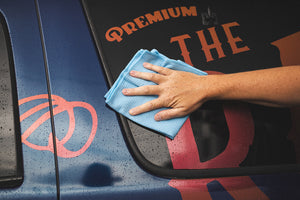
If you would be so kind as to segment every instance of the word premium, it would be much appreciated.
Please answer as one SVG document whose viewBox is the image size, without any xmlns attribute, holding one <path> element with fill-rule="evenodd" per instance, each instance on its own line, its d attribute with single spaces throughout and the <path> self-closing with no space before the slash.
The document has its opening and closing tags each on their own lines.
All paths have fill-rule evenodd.
<svg viewBox="0 0 300 200">
<path fill-rule="evenodd" d="M 190 6 L 189 8 L 185 7 L 179 7 L 164 9 L 153 12 L 153 14 L 149 13 L 145 14 L 144 16 L 140 16 L 136 18 L 131 21 L 126 23 L 119 27 L 113 27 L 107 30 L 105 36 L 107 40 L 111 42 L 115 41 L 119 42 L 123 40 L 122 36 L 123 36 L 124 32 L 128 35 L 130 35 L 134 32 L 139 30 L 156 22 L 157 22 L 170 19 L 170 18 L 174 18 L 190 16 L 197 16 L 197 11 L 195 6 Z"/>
</svg>

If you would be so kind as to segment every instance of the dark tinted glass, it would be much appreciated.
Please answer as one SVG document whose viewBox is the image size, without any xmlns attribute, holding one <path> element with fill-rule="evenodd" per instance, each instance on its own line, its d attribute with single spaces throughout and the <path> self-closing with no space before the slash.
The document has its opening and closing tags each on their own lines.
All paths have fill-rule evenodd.
<svg viewBox="0 0 300 200">
<path fill-rule="evenodd" d="M 279 41 L 285 43 L 285 38 L 300 31 L 298 24 L 299 13 L 295 8 L 300 6 L 278 3 L 260 2 L 238 3 L 231 1 L 222 2 L 218 1 L 153 1 L 149 2 L 135 1 L 121 1 L 115 0 L 102 2 L 95 0 L 84 0 L 83 3 L 99 53 L 110 87 L 135 53 L 140 49 L 156 49 L 170 58 L 182 60 L 196 67 L 209 73 L 230 73 L 282 66 L 283 49 L 272 42 Z M 284 167 L 274 168 L 274 166 L 284 165 L 296 169 L 295 165 L 300 156 L 295 147 L 299 143 L 290 136 L 295 134 L 295 123 L 299 118 L 293 118 L 290 109 L 284 108 L 272 108 L 239 102 L 229 102 L 217 101 L 208 102 L 190 116 L 187 123 L 188 127 L 182 137 L 177 137 L 172 141 L 139 125 L 120 116 L 125 136 L 132 151 L 137 160 L 148 170 L 164 176 L 187 177 L 213 176 L 267 172 L 271 172 L 275 169 L 284 170 Z M 297 42 L 287 44 L 292 48 Z M 212 169 L 202 171 L 198 169 Z"/>
<path fill-rule="evenodd" d="M 2 18 L 0 25 L 0 187 L 13 187 L 19 185 L 23 179 L 21 143 L 20 135 L 20 131 L 18 110 L 17 93 L 16 89 L 14 67 L 11 58 L 11 47 L 8 38 L 8 34 L 4 20 Z"/>
</svg>

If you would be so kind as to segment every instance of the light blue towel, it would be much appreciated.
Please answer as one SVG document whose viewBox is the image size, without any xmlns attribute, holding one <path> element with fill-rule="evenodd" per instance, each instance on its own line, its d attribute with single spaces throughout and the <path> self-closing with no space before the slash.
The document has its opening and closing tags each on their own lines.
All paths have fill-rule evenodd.
<svg viewBox="0 0 300 200">
<path fill-rule="evenodd" d="M 208 74 L 191 66 L 179 60 L 174 60 L 167 57 L 161 54 L 156 50 L 154 49 L 150 52 L 151 51 L 140 49 L 134 56 L 125 68 L 121 73 L 118 78 L 109 91 L 105 94 L 106 103 L 112 108 L 129 119 L 143 126 L 159 132 L 164 135 L 172 139 L 174 138 L 188 117 L 188 116 L 161 121 L 154 121 L 154 115 L 158 112 L 167 108 L 163 108 L 143 113 L 139 115 L 133 116 L 129 114 L 129 110 L 134 107 L 141 105 L 153 99 L 157 98 L 157 96 L 124 96 L 121 91 L 126 88 L 132 88 L 139 87 L 145 85 L 155 85 L 153 82 L 132 77 L 128 74 L 131 70 L 156 73 L 147 69 L 143 68 L 143 63 L 146 62 L 156 65 L 176 70 L 191 72 L 200 75 L 206 75 Z"/>
</svg>

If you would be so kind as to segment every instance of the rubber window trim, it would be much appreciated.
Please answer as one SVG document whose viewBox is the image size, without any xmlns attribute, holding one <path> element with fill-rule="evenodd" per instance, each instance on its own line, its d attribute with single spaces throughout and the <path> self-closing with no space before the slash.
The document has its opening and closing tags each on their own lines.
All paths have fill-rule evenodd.
<svg viewBox="0 0 300 200">
<path fill-rule="evenodd" d="M 2 25 L 6 44 L 9 63 L 10 76 L 11 84 L 12 95 L 13 105 L 13 109 L 14 117 L 13 115 L 14 123 L 15 136 L 16 148 L 16 172 L 15 176 L 11 176 L 5 177 L 0 178 L 0 187 L 1 189 L 6 188 L 13 188 L 18 187 L 23 183 L 24 179 L 24 167 L 22 149 L 21 133 L 20 126 L 19 108 L 18 103 L 17 87 L 16 82 L 15 68 L 14 65 L 12 48 L 7 23 L 2 13 L 0 11 L 0 22 Z"/>
<path fill-rule="evenodd" d="M 188 179 L 211 178 L 218 177 L 241 176 L 257 175 L 266 174 L 270 174 L 288 172 L 296 172 L 300 171 L 300 164 L 289 164 L 266 166 L 243 167 L 241 168 L 225 168 L 203 169 L 168 169 L 155 165 L 147 160 L 143 155 L 139 149 L 135 141 L 127 120 L 125 117 L 117 113 L 116 114 L 119 120 L 120 127 L 122 130 L 124 138 L 127 144 L 128 148 L 137 164 L 143 169 L 149 173 L 161 177 L 165 178 Z M 88 9 L 87 0 L 81 0 L 82 5 L 85 12 L 86 18 L 90 28 L 91 36 L 94 41 L 97 51 L 99 59 L 100 65 L 101 65 L 106 77 L 107 86 L 111 87 L 114 81 L 113 80 L 112 75 L 105 60 L 103 55 L 101 55 L 102 50 L 101 46 L 101 41 L 97 39 L 95 29 Z"/>
</svg>

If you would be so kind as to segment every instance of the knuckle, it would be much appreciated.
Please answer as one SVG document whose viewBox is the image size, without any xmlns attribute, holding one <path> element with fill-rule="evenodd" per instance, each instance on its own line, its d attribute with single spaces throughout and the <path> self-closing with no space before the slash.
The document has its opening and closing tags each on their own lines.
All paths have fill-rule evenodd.
<svg viewBox="0 0 300 200">
<path fill-rule="evenodd" d="M 157 104 L 154 102 L 149 102 L 147 108 L 145 108 L 149 111 L 157 109 Z"/>
<path fill-rule="evenodd" d="M 161 74 L 165 74 L 166 72 L 166 68 L 162 67 L 160 68 L 159 69 L 159 73 Z"/>
<path fill-rule="evenodd" d="M 149 102 L 149 108 L 150 110 L 154 109 L 154 103 L 153 102 Z"/>
<path fill-rule="evenodd" d="M 126 89 L 125 93 L 128 95 L 135 95 L 136 93 L 136 89 L 134 88 L 129 88 L 131 89 Z"/>
<path fill-rule="evenodd" d="M 165 97 L 164 95 L 164 101 L 166 106 L 169 107 L 174 107 L 174 106 L 176 103 L 175 99 L 174 101 L 174 96 L 170 95 L 166 95 Z"/>
<path fill-rule="evenodd" d="M 156 79 L 155 78 L 155 74 L 154 73 L 150 73 L 149 75 L 149 79 L 152 80 Z"/>
<path fill-rule="evenodd" d="M 144 92 L 147 94 L 151 93 L 150 92 L 150 87 L 149 86 L 145 86 L 144 88 Z"/>
<path fill-rule="evenodd" d="M 165 111 L 161 113 L 161 117 L 164 119 L 168 117 L 170 114 L 170 109 L 169 109 L 165 110 Z"/>
<path fill-rule="evenodd" d="M 173 96 L 169 94 L 170 95 L 166 95 L 165 100 L 168 102 L 172 102 L 174 98 Z"/>
<path fill-rule="evenodd" d="M 175 117 L 174 116 L 174 112 L 172 112 L 172 109 L 169 109 L 165 110 L 165 111 L 161 113 L 161 118 L 165 120 L 168 119 Z"/>
<path fill-rule="evenodd" d="M 184 110 L 180 111 L 178 113 L 179 116 L 184 116 L 188 114 L 188 112 Z"/>
<path fill-rule="evenodd" d="M 169 75 L 173 73 L 173 71 L 167 68 L 163 68 L 162 71 L 163 74 Z"/>
<path fill-rule="evenodd" d="M 192 112 L 192 110 L 187 108 L 183 109 L 179 112 L 180 117 L 181 116 L 185 116 Z"/>
</svg>

